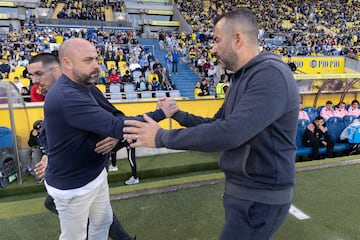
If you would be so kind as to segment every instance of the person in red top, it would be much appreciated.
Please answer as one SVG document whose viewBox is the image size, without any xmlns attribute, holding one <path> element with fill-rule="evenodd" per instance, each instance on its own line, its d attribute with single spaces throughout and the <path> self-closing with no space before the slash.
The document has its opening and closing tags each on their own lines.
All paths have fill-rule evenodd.
<svg viewBox="0 0 360 240">
<path fill-rule="evenodd" d="M 45 98 L 44 93 L 43 95 L 42 90 L 40 86 L 36 84 L 32 86 L 30 94 L 31 102 L 43 102 Z"/>
<path fill-rule="evenodd" d="M 119 84 L 120 82 L 120 77 L 118 73 L 117 73 L 115 69 L 113 69 L 109 75 L 109 80 L 110 84 Z"/>
</svg>

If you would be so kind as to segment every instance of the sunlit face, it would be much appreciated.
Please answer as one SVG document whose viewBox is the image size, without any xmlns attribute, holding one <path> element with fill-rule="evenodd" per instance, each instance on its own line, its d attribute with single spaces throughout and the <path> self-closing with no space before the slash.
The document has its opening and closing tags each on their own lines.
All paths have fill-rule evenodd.
<svg viewBox="0 0 360 240">
<path fill-rule="evenodd" d="M 237 59 L 235 52 L 232 45 L 232 37 L 229 33 L 225 32 L 225 21 L 226 21 L 223 17 L 216 25 L 214 29 L 214 44 L 212 50 L 211 48 L 211 53 L 217 57 L 220 63 L 221 63 L 227 68 L 233 71 L 237 70 L 234 64 L 236 63 L 236 59 Z"/>
<path fill-rule="evenodd" d="M 34 85 L 39 85 L 44 91 L 48 91 L 49 89 L 57 79 L 53 72 L 53 67 L 45 67 L 42 62 L 36 62 L 34 63 L 28 64 L 27 69 L 30 77 Z"/>
<path fill-rule="evenodd" d="M 100 68 L 97 61 L 97 52 L 94 46 L 90 44 L 85 44 L 77 49 L 69 58 L 71 62 L 72 70 L 72 74 L 75 81 L 81 84 L 86 85 L 94 84 L 98 81 L 100 72 L 99 73 Z"/>
</svg>

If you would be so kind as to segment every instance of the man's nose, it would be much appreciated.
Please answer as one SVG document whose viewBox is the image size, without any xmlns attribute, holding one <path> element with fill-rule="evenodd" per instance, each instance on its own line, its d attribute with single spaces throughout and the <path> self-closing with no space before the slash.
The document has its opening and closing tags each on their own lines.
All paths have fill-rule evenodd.
<svg viewBox="0 0 360 240">
<path fill-rule="evenodd" d="M 38 77 L 36 77 L 32 76 L 31 79 L 33 84 L 39 84 L 40 82 Z"/>
</svg>

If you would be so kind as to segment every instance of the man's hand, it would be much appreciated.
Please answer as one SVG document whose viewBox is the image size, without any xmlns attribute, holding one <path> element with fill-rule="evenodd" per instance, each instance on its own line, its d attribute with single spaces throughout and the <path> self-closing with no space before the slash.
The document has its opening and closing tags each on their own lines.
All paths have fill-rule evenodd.
<svg viewBox="0 0 360 240">
<path fill-rule="evenodd" d="M 170 98 L 168 98 L 164 97 L 164 98 L 159 99 L 157 103 L 157 109 L 162 109 L 166 116 L 168 118 L 172 117 L 178 110 L 179 112 L 179 108 L 176 103 L 174 99 Z"/>
<path fill-rule="evenodd" d="M 43 155 L 41 160 L 35 165 L 35 167 L 34 171 L 38 178 L 41 179 L 45 177 L 45 171 L 48 163 L 48 159 L 47 155 Z"/>
<path fill-rule="evenodd" d="M 143 116 L 146 122 L 142 122 L 134 120 L 127 120 L 124 122 L 126 127 L 123 128 L 124 135 L 123 136 L 130 144 L 130 146 L 134 148 L 137 147 L 156 147 L 155 144 L 155 137 L 157 133 L 160 128 L 158 124 L 155 121 L 145 114 Z"/>
<path fill-rule="evenodd" d="M 96 153 L 104 155 L 108 153 L 116 146 L 119 141 L 120 140 L 115 138 L 109 137 L 108 137 L 104 139 L 98 142 L 97 142 L 95 150 Z"/>
</svg>

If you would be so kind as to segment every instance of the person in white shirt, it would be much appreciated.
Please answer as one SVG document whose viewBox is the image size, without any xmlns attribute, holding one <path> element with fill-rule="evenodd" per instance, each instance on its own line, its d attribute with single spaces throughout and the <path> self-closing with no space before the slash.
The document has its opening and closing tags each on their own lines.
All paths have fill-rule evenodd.
<svg viewBox="0 0 360 240">
<path fill-rule="evenodd" d="M 20 56 L 20 60 L 17 62 L 17 66 L 24 66 L 24 67 L 28 65 L 29 61 L 24 57 L 26 56 Z"/>
<path fill-rule="evenodd" d="M 14 83 L 19 91 L 21 92 L 21 89 L 25 86 L 20 82 L 18 77 L 14 77 Z"/>
</svg>

